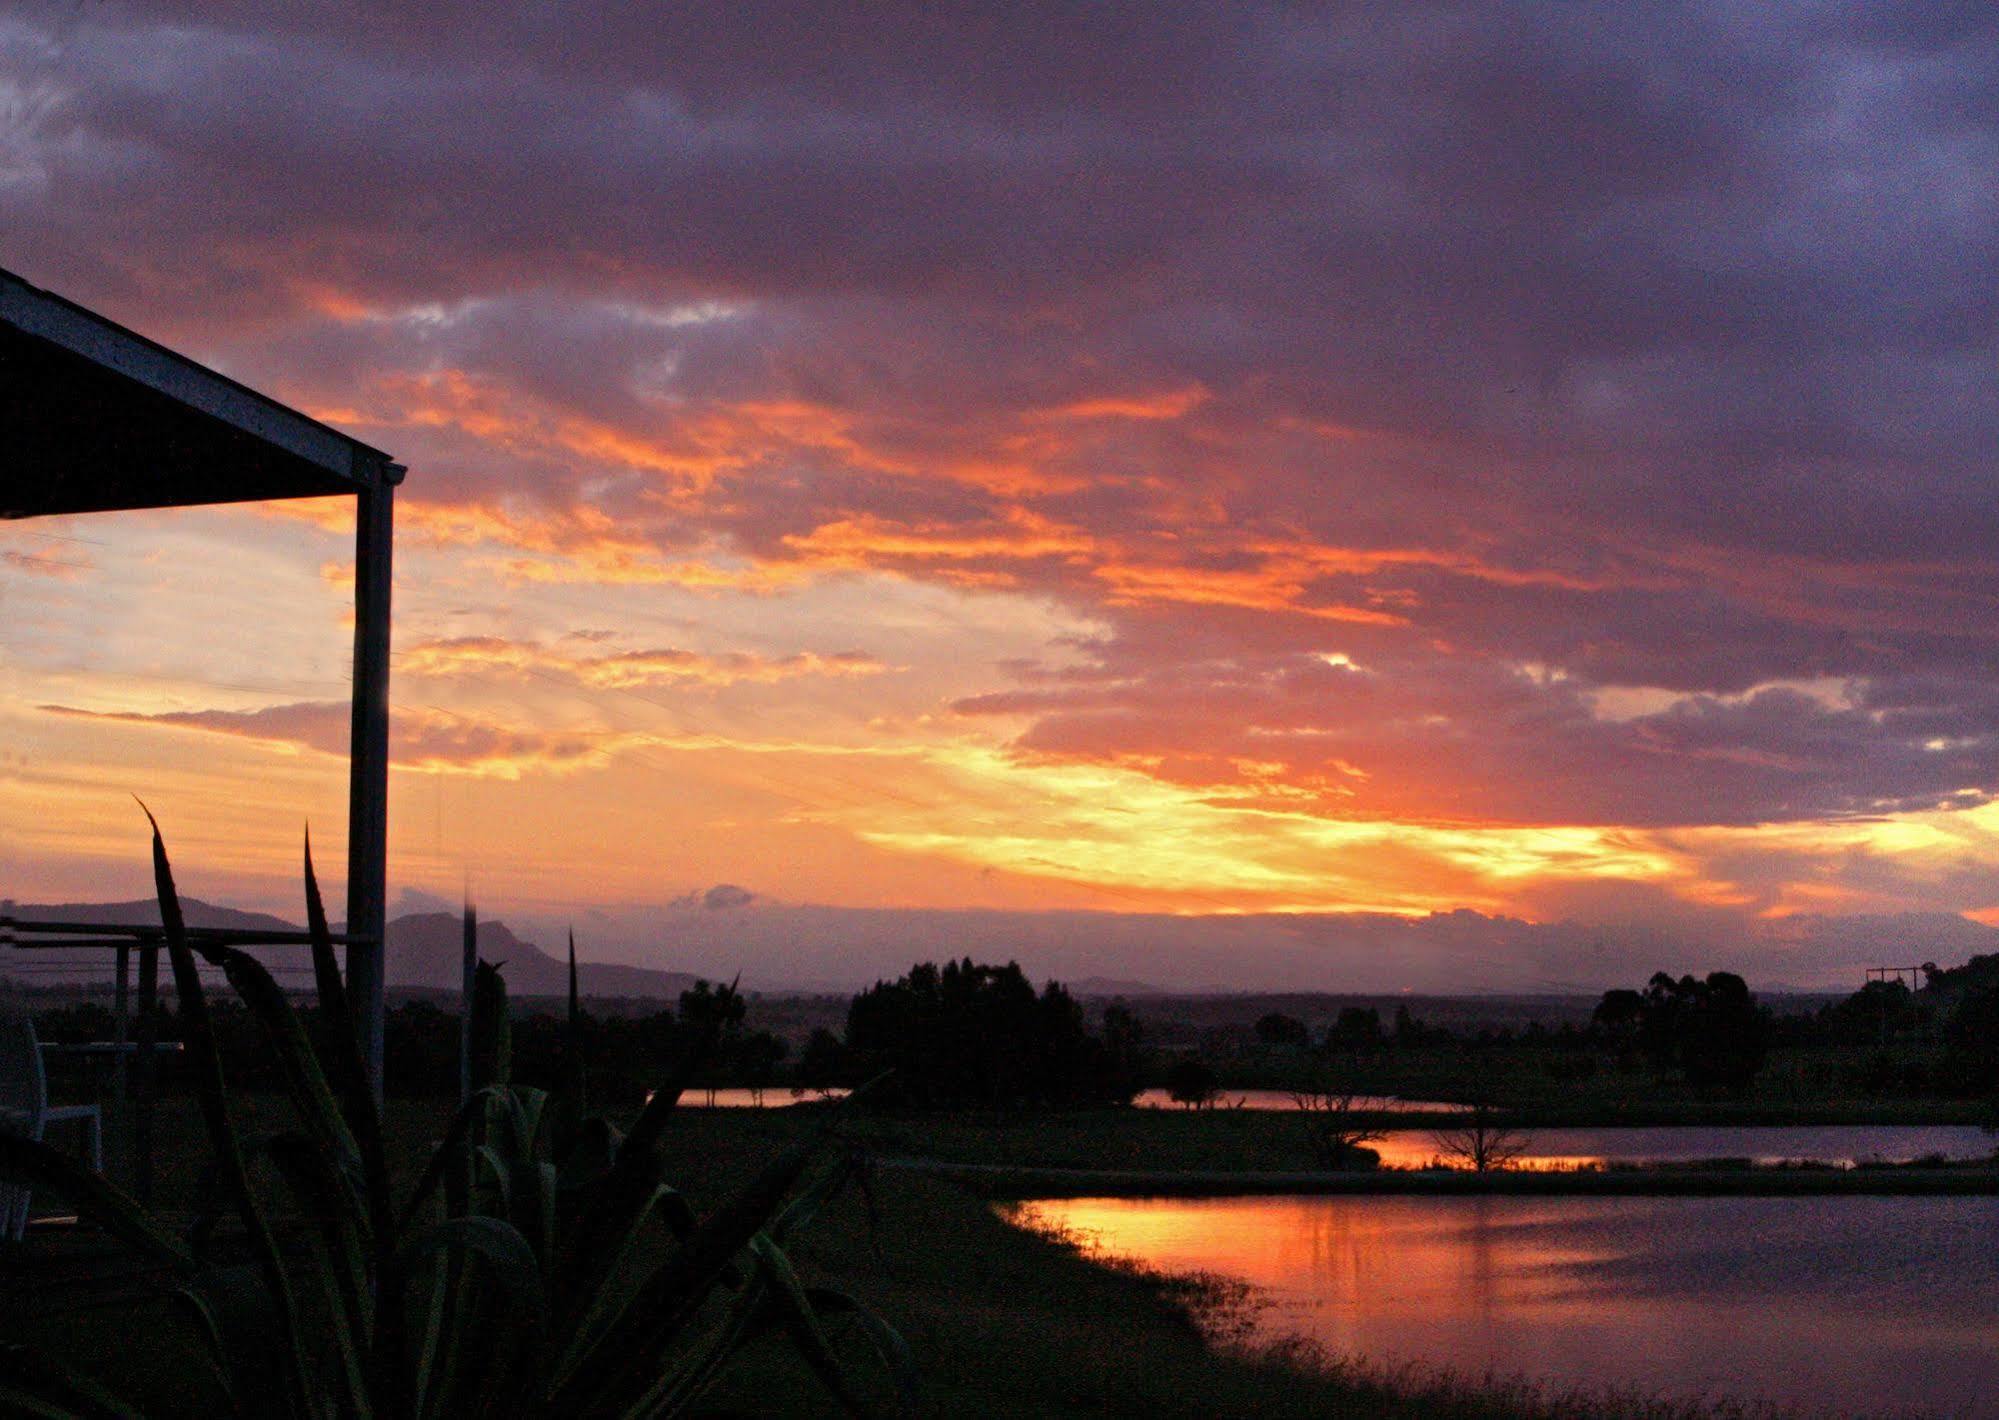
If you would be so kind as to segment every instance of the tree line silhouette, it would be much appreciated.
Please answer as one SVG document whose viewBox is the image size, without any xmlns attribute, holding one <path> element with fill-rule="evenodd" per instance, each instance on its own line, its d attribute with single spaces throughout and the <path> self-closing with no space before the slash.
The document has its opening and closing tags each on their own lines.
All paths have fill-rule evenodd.
<svg viewBox="0 0 1999 1420">
<path fill-rule="evenodd" d="M 1057 1107 L 1125 1103 L 1147 1085 L 1164 1085 L 1175 1101 L 1195 1108 L 1214 1101 L 1221 1089 L 1259 1082 L 1285 1090 L 1350 1094 L 1382 1063 L 1405 1051 L 1441 1053 L 1475 1078 L 1488 1051 L 1557 1079 L 1582 1079 L 1605 1069 L 1679 1080 L 1700 1092 L 1749 1092 L 1775 1049 L 1819 1049 L 1847 1088 L 1861 1094 L 1999 1098 L 1999 955 L 1929 973 L 1922 990 L 1878 980 L 1814 1012 L 1774 1016 L 1737 973 L 1654 974 L 1643 987 L 1607 990 L 1586 1022 L 1458 1029 L 1417 1019 L 1404 1003 L 1385 1022 L 1380 1007 L 1347 1005 L 1316 1028 L 1294 1015 L 1269 1010 L 1245 1024 L 1165 1048 L 1153 1041 L 1127 1005 L 1110 1003 L 1094 1016 L 1058 981 L 1036 988 L 1016 963 L 926 962 L 852 997 L 843 1030 L 815 1029 L 801 1049 L 751 1019 L 754 1003 L 730 986 L 700 981 L 671 1007 L 642 1014 L 581 1013 L 575 1029 L 595 1097 L 607 1105 L 635 1103 L 710 1025 L 717 1043 L 692 1087 L 695 1102 L 721 1088 L 827 1090 L 888 1072 L 881 1103 L 915 1109 Z M 399 1096 L 447 1096 L 458 1089 L 458 1012 L 420 998 L 388 1012 L 385 1046 L 387 1088 Z M 248 1088 L 279 1088 L 282 1083 L 246 1009 L 219 993 L 210 1010 Z M 566 1067 L 560 1018 L 525 1013 L 512 1021 L 512 1051 L 524 1078 L 556 1080 Z M 52 1041 L 105 1039 L 113 1024 L 102 1004 L 84 1001 L 39 1012 L 41 1034 Z M 173 1011 L 164 1001 L 157 1008 L 160 1039 L 178 1038 Z M 161 1065 L 170 1086 L 178 1067 L 170 1056 Z"/>
</svg>

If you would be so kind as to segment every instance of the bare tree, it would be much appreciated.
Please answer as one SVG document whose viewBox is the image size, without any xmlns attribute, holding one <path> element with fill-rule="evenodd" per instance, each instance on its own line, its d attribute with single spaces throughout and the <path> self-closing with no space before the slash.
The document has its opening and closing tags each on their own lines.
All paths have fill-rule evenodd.
<svg viewBox="0 0 1999 1420">
<path fill-rule="evenodd" d="M 1321 1167 L 1344 1169 L 1370 1166 L 1378 1161 L 1378 1155 L 1362 1146 L 1381 1139 L 1385 1131 L 1362 1123 L 1359 1117 L 1377 1104 L 1375 1098 L 1364 1091 L 1365 1070 L 1357 1054 L 1339 1055 L 1329 1049 L 1320 1059 L 1309 1087 L 1293 1092 L 1292 1098 L 1304 1122 L 1312 1150 Z"/>
<path fill-rule="evenodd" d="M 1503 1124 L 1501 1114 L 1487 1099 L 1472 1101 L 1465 1113 L 1454 1117 L 1451 1123 L 1432 1131 L 1432 1139 L 1447 1161 L 1479 1173 L 1507 1168 L 1525 1152 L 1529 1142 L 1526 1132 Z"/>
<path fill-rule="evenodd" d="M 1379 1157 L 1361 1146 L 1384 1138 L 1384 1131 L 1361 1123 L 1358 1116 L 1373 1101 L 1346 1086 L 1322 1086 L 1294 1092 L 1292 1098 L 1304 1119 L 1310 1144 L 1317 1161 L 1324 1167 L 1340 1169 L 1371 1166 Z"/>
</svg>

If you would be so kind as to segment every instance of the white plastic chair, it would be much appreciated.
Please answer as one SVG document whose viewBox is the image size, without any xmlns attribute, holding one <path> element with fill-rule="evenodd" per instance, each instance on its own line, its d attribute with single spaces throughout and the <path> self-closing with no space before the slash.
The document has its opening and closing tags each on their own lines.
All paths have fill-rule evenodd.
<svg viewBox="0 0 1999 1420">
<path fill-rule="evenodd" d="M 85 1124 L 91 1166 L 102 1172 L 102 1128 L 100 1110 L 96 1104 L 52 1106 L 48 1103 L 44 1065 L 32 1018 L 22 1015 L 0 1015 L 0 1129 L 40 1141 L 48 1124 L 75 1121 Z M 25 1230 L 31 1193 L 25 1186 L 0 1183 L 0 1238 L 19 1241 Z"/>
</svg>

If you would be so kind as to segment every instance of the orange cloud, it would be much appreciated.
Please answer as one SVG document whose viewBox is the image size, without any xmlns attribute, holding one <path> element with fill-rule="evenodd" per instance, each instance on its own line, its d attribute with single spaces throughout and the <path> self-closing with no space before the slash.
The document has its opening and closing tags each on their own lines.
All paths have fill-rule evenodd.
<svg viewBox="0 0 1999 1420">
<path fill-rule="evenodd" d="M 618 689 L 667 684 L 732 685 L 742 683 L 771 683 L 805 676 L 846 677 L 875 674 L 885 669 L 880 662 L 858 651 L 826 655 L 804 652 L 774 659 L 741 652 L 706 654 L 674 648 L 628 651 L 595 656 L 577 656 L 546 644 L 493 637 L 464 637 L 422 642 L 401 652 L 398 669 L 407 674 L 437 678 L 465 677 L 492 673 L 555 674 L 590 687 Z"/>
<path fill-rule="evenodd" d="M 1086 533 L 1022 509 L 1013 509 L 999 526 L 913 525 L 874 516 L 855 517 L 819 525 L 810 534 L 786 536 L 784 544 L 814 566 L 858 570 L 872 569 L 886 562 L 913 561 L 1025 560 L 1049 557 L 1079 558 L 1098 546 Z"/>
<path fill-rule="evenodd" d="M 1178 602 L 1292 613 L 1335 621 L 1382 626 L 1404 626 L 1408 618 L 1375 607 L 1312 603 L 1307 598 L 1307 590 L 1291 567 L 1269 566 L 1241 571 L 1209 569 L 1166 563 L 1146 565 L 1107 563 L 1094 567 L 1092 575 L 1112 588 L 1111 604 L 1131 605 L 1149 602 Z"/>
<path fill-rule="evenodd" d="M 621 747 L 644 741 L 645 736 L 615 732 L 551 731 L 514 727 L 430 707 L 396 707 L 391 714 L 391 760 L 393 768 L 448 772 L 515 780 L 532 771 L 565 771 L 601 765 Z M 297 702 L 248 711 L 100 712 L 59 705 L 39 707 L 49 713 L 76 718 L 206 733 L 260 741 L 293 753 L 304 752 L 345 758 L 349 750 L 349 706 L 344 702 Z"/>
<path fill-rule="evenodd" d="M 1120 419 L 1145 421 L 1178 419 L 1205 403 L 1210 397 L 1208 389 L 1197 383 L 1179 389 L 1127 396 L 1109 396 L 1085 399 L 1030 413 L 1029 417 L 1075 420 Z"/>
</svg>

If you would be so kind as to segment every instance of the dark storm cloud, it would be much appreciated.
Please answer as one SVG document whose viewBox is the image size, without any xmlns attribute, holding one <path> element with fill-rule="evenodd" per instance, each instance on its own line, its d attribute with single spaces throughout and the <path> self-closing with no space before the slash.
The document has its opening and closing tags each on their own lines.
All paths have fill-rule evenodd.
<svg viewBox="0 0 1999 1420">
<path fill-rule="evenodd" d="M 552 548 L 590 537 L 582 503 L 663 552 L 715 546 L 826 570 L 865 566 L 1055 596 L 1104 625 L 1087 686 L 1036 687 L 966 708 L 1029 715 L 1022 752 L 1167 756 L 1165 772 L 1228 779 L 1256 760 L 1361 811 L 1556 821 L 1739 823 L 1978 801 L 1999 786 L 1988 681 L 1999 658 L 1999 408 L 1992 386 L 1999 313 L 1999 21 L 1974 5 L 1316 6 L 697 7 L 600 17 L 572 8 L 207 5 L 34 10 L 0 23 L 0 217 L 6 262 L 318 406 L 343 408 L 422 470 L 413 497 L 510 508 Z M 1678 692 L 1642 714 L 1605 714 L 1603 690 Z M 1312 658 L 1349 653 L 1365 678 Z"/>
</svg>

